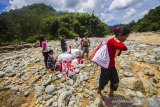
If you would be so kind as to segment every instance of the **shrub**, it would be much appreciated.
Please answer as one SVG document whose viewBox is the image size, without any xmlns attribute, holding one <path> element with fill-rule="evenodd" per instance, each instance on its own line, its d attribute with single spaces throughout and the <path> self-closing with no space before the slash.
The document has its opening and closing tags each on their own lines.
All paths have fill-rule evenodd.
<svg viewBox="0 0 160 107">
<path fill-rule="evenodd" d="M 72 31 L 69 31 L 69 37 L 72 38 L 78 37 L 79 35 Z"/>
<path fill-rule="evenodd" d="M 63 27 L 62 27 L 58 29 L 58 34 L 61 35 L 68 35 L 69 34 L 69 30 L 67 28 Z"/>
<path fill-rule="evenodd" d="M 31 36 L 25 40 L 27 41 L 25 42 L 32 43 L 33 43 L 37 41 L 37 38 L 33 36 Z"/>
</svg>

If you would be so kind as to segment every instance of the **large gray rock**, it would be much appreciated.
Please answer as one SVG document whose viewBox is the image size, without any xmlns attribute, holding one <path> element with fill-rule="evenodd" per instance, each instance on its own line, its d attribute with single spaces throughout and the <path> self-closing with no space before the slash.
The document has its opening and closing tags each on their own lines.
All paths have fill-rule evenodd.
<svg viewBox="0 0 160 107">
<path fill-rule="evenodd" d="M 37 97 L 41 95 L 43 90 L 44 90 L 44 86 L 35 86 L 35 93 Z"/>
<path fill-rule="evenodd" d="M 29 90 L 27 91 L 25 91 L 23 95 L 26 97 L 29 95 Z"/>
<path fill-rule="evenodd" d="M 54 85 L 48 85 L 45 89 L 46 94 L 47 93 L 51 93 L 55 91 L 56 89 Z"/>
<path fill-rule="evenodd" d="M 156 48 L 154 48 L 153 51 L 158 53 L 159 51 L 160 53 L 160 47 Z"/>
<path fill-rule="evenodd" d="M 26 74 L 22 76 L 21 79 L 25 80 L 26 81 L 29 79 L 28 74 L 27 76 Z"/>
<path fill-rule="evenodd" d="M 45 105 L 47 107 L 51 107 L 54 100 L 55 99 L 51 99 L 47 101 Z"/>
<path fill-rule="evenodd" d="M 81 71 L 80 70 L 79 68 L 76 68 L 75 71 L 77 74 Z"/>
<path fill-rule="evenodd" d="M 53 79 L 49 78 L 45 81 L 44 85 L 46 86 L 48 85 L 53 81 L 51 80 Z"/>
<path fill-rule="evenodd" d="M 52 105 L 52 107 L 58 107 L 58 103 L 57 102 L 53 102 Z"/>
<path fill-rule="evenodd" d="M 5 72 L 0 71 L 0 78 L 3 78 L 5 76 Z"/>
<path fill-rule="evenodd" d="M 136 94 L 139 98 L 144 98 L 145 96 L 139 91 L 137 91 Z"/>
<path fill-rule="evenodd" d="M 57 78 L 60 79 L 62 78 L 63 74 L 61 74 L 61 73 L 57 75 Z"/>
<path fill-rule="evenodd" d="M 62 92 L 59 97 L 58 100 L 58 107 L 63 107 L 68 105 L 72 94 L 72 91 L 62 91 Z"/>
<path fill-rule="evenodd" d="M 144 61 L 144 59 L 146 56 L 145 52 L 144 54 L 134 53 L 134 59 L 133 57 L 134 61 Z"/>
<path fill-rule="evenodd" d="M 121 68 L 125 70 L 130 69 L 131 69 L 131 66 L 126 64 L 122 64 L 121 67 Z"/>
<path fill-rule="evenodd" d="M 81 82 L 89 80 L 90 72 L 85 72 L 80 76 L 80 80 Z"/>
<path fill-rule="evenodd" d="M 144 59 L 145 62 L 150 63 L 156 63 L 156 57 L 152 55 L 147 55 Z"/>
<path fill-rule="evenodd" d="M 155 96 L 157 97 L 152 97 L 148 99 L 148 101 L 149 105 L 147 106 L 152 107 L 160 107 L 160 95 L 159 97 Z"/>
<path fill-rule="evenodd" d="M 145 48 L 149 45 L 144 44 L 140 44 L 139 47 L 144 48 Z"/>
<path fill-rule="evenodd" d="M 11 86 L 11 91 L 15 92 L 15 93 L 19 91 L 18 87 L 14 86 Z"/>
<path fill-rule="evenodd" d="M 156 74 L 154 72 L 148 69 L 146 69 L 142 72 L 146 75 L 149 76 L 154 76 Z"/>
<path fill-rule="evenodd" d="M 126 77 L 133 77 L 133 73 L 129 72 L 125 72 L 122 74 Z"/>
<path fill-rule="evenodd" d="M 105 105 L 102 99 L 97 97 L 94 102 L 95 107 L 105 107 Z M 91 107 L 91 106 L 90 105 L 90 107 Z"/>
<path fill-rule="evenodd" d="M 136 95 L 135 91 L 134 91 L 130 89 L 125 89 L 125 95 L 131 97 L 135 97 Z"/>
<path fill-rule="evenodd" d="M 52 98 L 54 96 L 52 95 L 45 95 L 44 98 L 45 102 L 46 101 Z"/>
<path fill-rule="evenodd" d="M 14 68 L 13 66 L 8 66 L 5 71 L 5 72 L 9 73 L 13 72 Z"/>
<path fill-rule="evenodd" d="M 134 103 L 134 105 L 139 106 L 143 105 L 143 101 L 139 98 L 138 97 L 134 97 L 133 99 Z"/>
</svg>

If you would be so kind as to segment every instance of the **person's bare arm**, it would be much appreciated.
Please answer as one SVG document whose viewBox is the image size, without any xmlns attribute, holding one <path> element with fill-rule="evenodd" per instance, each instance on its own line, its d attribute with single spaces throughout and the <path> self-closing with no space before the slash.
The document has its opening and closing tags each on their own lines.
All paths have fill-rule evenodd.
<svg viewBox="0 0 160 107">
<path fill-rule="evenodd" d="M 90 45 L 90 40 L 88 39 L 89 47 Z"/>
<path fill-rule="evenodd" d="M 81 46 L 83 43 L 83 38 L 81 41 Z"/>
</svg>

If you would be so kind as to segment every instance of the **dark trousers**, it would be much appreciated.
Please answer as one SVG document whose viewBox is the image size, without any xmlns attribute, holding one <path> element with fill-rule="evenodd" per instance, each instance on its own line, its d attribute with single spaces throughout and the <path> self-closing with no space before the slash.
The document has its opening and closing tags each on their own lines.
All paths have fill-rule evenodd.
<svg viewBox="0 0 160 107">
<path fill-rule="evenodd" d="M 109 80 L 110 82 L 110 89 L 113 89 L 111 90 L 116 91 L 118 87 L 119 80 L 118 75 L 116 68 L 112 68 L 104 69 L 106 68 L 101 68 L 101 72 L 99 82 L 99 90 L 105 89 L 104 88 L 108 83 Z"/>
<path fill-rule="evenodd" d="M 67 52 L 67 47 L 65 45 L 61 45 L 62 52 Z"/>
<path fill-rule="evenodd" d="M 48 56 L 48 52 L 43 52 L 44 60 L 45 67 L 48 68 L 47 64 Z"/>
</svg>

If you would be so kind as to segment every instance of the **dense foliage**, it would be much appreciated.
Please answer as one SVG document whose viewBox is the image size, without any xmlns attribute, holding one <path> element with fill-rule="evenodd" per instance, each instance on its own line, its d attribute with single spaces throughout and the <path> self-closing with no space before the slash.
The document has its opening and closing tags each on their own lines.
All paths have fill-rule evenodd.
<svg viewBox="0 0 160 107">
<path fill-rule="evenodd" d="M 55 11 L 53 8 L 44 4 L 34 4 L 29 6 L 21 8 L 22 9 L 11 10 L 7 12 L 0 14 L 0 42 L 17 42 L 21 41 L 34 42 L 36 38 L 37 39 L 39 35 L 43 34 L 47 35 L 48 40 L 49 39 L 57 39 L 59 35 L 66 35 L 68 39 L 69 38 L 73 38 L 78 36 L 82 36 L 86 35 L 91 36 L 102 36 L 107 33 L 109 33 L 109 27 L 99 20 L 94 14 L 90 15 L 86 13 L 79 13 L 59 12 Z"/>
<path fill-rule="evenodd" d="M 136 32 L 140 32 L 155 31 L 160 30 L 160 6 L 156 7 L 155 9 L 151 9 L 148 14 L 146 14 L 143 18 L 139 20 L 135 23 L 133 20 L 129 25 L 131 27 L 132 31 Z"/>
<path fill-rule="evenodd" d="M 58 12 L 51 7 L 52 6 L 47 6 L 44 4 L 33 4 L 33 5 L 22 7 L 24 8 L 13 10 L 8 11 L 10 12 L 1 13 L 0 16 L 0 44 L 3 43 L 16 43 L 21 41 L 34 42 L 37 40 L 39 35 L 43 34 L 47 36 L 47 39 L 57 39 L 61 35 L 66 35 L 68 39 L 69 38 L 73 38 L 78 36 L 83 37 L 84 35 L 88 35 L 90 37 L 94 36 L 99 37 L 110 34 L 113 32 L 113 26 L 109 26 L 100 21 L 93 13 L 91 14 L 85 13 L 81 13 L 73 12 L 75 13 L 63 12 Z M 136 22 L 133 21 L 127 25 L 132 29 L 132 31 L 138 32 L 155 31 L 160 30 L 160 6 L 156 8 L 151 10 L 150 10 L 148 14 L 144 16 L 145 17 L 141 19 Z M 124 24 L 120 24 L 117 26 L 124 26 Z"/>
</svg>

